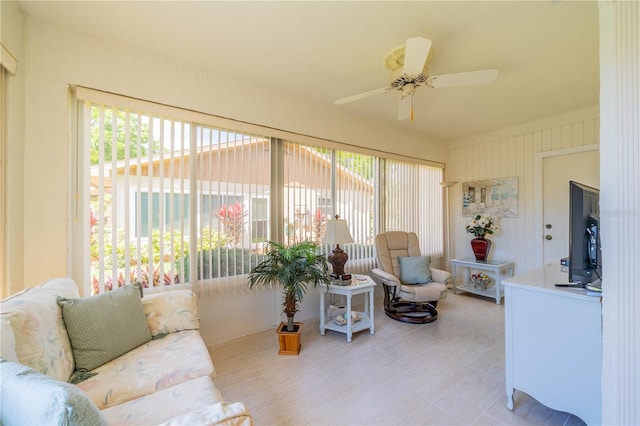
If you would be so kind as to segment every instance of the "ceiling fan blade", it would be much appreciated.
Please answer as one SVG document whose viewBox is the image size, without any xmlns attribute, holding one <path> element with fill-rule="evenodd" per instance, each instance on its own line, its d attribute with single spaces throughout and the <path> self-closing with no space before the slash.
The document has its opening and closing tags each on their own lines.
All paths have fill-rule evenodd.
<svg viewBox="0 0 640 426">
<path fill-rule="evenodd" d="M 435 88 L 486 84 L 490 83 L 496 79 L 498 75 L 498 71 L 495 69 L 488 69 L 490 70 L 485 70 L 469 72 L 450 74 L 435 76 L 429 78 L 428 83 L 429 86 Z"/>
<path fill-rule="evenodd" d="M 339 105 L 355 101 L 362 99 L 380 94 L 386 93 L 392 89 L 388 86 L 386 87 L 377 89 L 369 91 L 336 100 L 334 104 Z"/>
<path fill-rule="evenodd" d="M 409 75 L 416 76 L 422 73 L 427 58 L 432 44 L 431 40 L 420 37 L 407 39 L 405 47 L 404 68 L 403 73 Z"/>
<path fill-rule="evenodd" d="M 400 99 L 398 107 L 398 120 L 405 120 L 410 118 L 412 114 L 412 95 L 404 96 Z"/>
</svg>

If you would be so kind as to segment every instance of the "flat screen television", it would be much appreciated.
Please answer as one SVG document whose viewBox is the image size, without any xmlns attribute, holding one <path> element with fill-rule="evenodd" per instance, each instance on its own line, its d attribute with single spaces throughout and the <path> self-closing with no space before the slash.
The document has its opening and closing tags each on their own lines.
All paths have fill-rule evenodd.
<svg viewBox="0 0 640 426">
<path fill-rule="evenodd" d="M 570 200 L 569 209 L 569 282 L 597 288 L 600 286 L 602 271 L 602 262 L 600 238 L 599 201 L 599 190 L 595 188 L 570 180 L 569 189 Z"/>
</svg>

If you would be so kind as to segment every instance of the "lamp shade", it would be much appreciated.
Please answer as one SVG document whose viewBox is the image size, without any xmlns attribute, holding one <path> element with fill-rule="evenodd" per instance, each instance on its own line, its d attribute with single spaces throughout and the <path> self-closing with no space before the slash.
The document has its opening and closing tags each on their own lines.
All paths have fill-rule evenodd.
<svg viewBox="0 0 640 426">
<path fill-rule="evenodd" d="M 323 240 L 323 244 L 327 244 L 331 245 L 335 244 L 352 243 L 354 242 L 353 237 L 351 236 L 347 222 L 345 219 L 332 219 L 327 221 L 326 228 Z"/>
</svg>

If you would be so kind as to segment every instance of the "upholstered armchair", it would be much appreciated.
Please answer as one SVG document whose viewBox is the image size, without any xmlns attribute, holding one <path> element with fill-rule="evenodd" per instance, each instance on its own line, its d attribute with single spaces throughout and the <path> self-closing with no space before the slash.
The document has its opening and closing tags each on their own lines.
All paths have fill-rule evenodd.
<svg viewBox="0 0 640 426">
<path fill-rule="evenodd" d="M 447 296 L 447 284 L 451 282 L 452 276 L 449 272 L 435 268 L 430 266 L 430 257 L 421 256 L 417 234 L 400 231 L 391 231 L 379 234 L 375 238 L 375 244 L 378 268 L 373 269 L 372 273 L 382 282 L 384 290 L 384 305 L 386 315 L 399 321 L 411 323 L 427 323 L 435 321 L 437 317 L 436 307 L 438 302 Z"/>
</svg>

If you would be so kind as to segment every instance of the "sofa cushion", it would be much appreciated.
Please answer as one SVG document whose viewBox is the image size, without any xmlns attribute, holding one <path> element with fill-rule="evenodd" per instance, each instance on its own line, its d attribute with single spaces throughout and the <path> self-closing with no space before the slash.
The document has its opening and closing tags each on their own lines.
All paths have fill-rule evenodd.
<svg viewBox="0 0 640 426">
<path fill-rule="evenodd" d="M 2 300 L 0 304 L 1 319 L 10 322 L 15 340 L 15 352 L 20 363 L 59 380 L 67 381 L 74 369 L 74 360 L 68 335 L 61 316 L 61 310 L 56 302 L 57 296 L 72 297 L 78 297 L 78 291 L 77 286 L 73 280 L 66 278 L 59 278 L 46 281 L 39 286 L 31 287 Z"/>
<path fill-rule="evenodd" d="M 212 426 L 214 425 L 237 426 L 253 426 L 253 422 L 251 417 L 244 404 L 237 402 L 233 403 L 221 402 L 210 406 L 175 417 L 159 425 L 162 426 L 206 425 Z"/>
<path fill-rule="evenodd" d="M 15 349 L 15 336 L 12 329 L 11 324 L 8 319 L 2 318 L 0 321 L 1 326 L 0 343 L 0 357 L 8 361 L 19 362 Z"/>
<path fill-rule="evenodd" d="M 94 403 L 101 409 L 126 402 L 178 384 L 197 377 L 212 375 L 214 371 L 208 351 L 198 331 L 190 330 L 170 334 L 160 339 L 150 341 L 115 359 L 90 372 L 95 375 L 77 385 L 86 392 Z"/>
<path fill-rule="evenodd" d="M 400 279 L 403 284 L 424 284 L 432 281 L 430 266 L 430 257 L 426 256 L 413 256 L 403 257 L 399 256 L 398 261 L 400 269 Z"/>
<path fill-rule="evenodd" d="M 222 401 L 222 396 L 209 376 L 202 376 L 185 382 L 127 402 L 107 408 L 102 412 L 110 424 L 125 425 L 156 425 L 168 419 L 206 407 Z"/>
<path fill-rule="evenodd" d="M 87 395 L 75 386 L 52 378 L 22 364 L 0 360 L 0 377 L 2 385 L 0 389 L 2 408 L 0 412 L 0 424 L 10 425 L 108 425 L 107 420 L 90 400 Z"/>
<path fill-rule="evenodd" d="M 199 329 L 200 323 L 198 301 L 196 296 L 191 290 L 174 290 L 176 291 L 163 292 L 146 295 L 142 300 L 143 308 L 152 337 L 180 331 Z"/>
<path fill-rule="evenodd" d="M 135 283 L 101 294 L 89 297 L 73 299 L 65 298 L 58 298 L 58 303 L 62 308 L 62 314 L 69 336 L 77 370 L 92 370 L 151 340 L 151 336 L 143 310 L 140 295 L 140 283 Z"/>
</svg>

